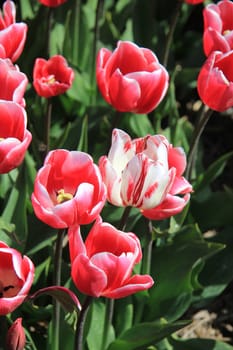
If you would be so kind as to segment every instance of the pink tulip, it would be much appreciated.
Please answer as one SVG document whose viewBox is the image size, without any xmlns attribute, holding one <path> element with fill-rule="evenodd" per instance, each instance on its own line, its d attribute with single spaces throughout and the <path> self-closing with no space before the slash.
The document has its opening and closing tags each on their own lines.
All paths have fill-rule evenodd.
<svg viewBox="0 0 233 350">
<path fill-rule="evenodd" d="M 27 27 L 26 23 L 16 23 L 15 19 L 16 17 L 16 10 L 14 2 L 9 0 L 6 0 L 3 5 L 3 14 L 0 10 L 0 58 L 9 58 L 13 63 L 18 59 L 22 52 L 25 44 L 27 31 Z"/>
<path fill-rule="evenodd" d="M 67 1 L 68 0 L 38 0 L 40 3 L 48 7 L 57 7 L 61 5 Z"/>
<path fill-rule="evenodd" d="M 161 65 L 153 52 L 148 49 L 139 47 L 134 43 L 126 41 L 119 41 L 116 49 L 112 52 L 106 48 L 102 48 L 99 52 L 97 58 L 96 75 L 98 87 L 105 100 L 117 110 L 123 112 L 149 113 L 158 105 L 165 95 L 167 91 L 169 78 L 166 69 Z"/>
<path fill-rule="evenodd" d="M 106 198 L 106 190 L 99 169 L 93 162 L 91 156 L 83 152 L 63 150 L 50 151 L 46 158 L 43 166 L 38 172 L 35 180 L 34 191 L 32 195 L 32 202 L 35 213 L 38 218 L 47 224 L 55 228 L 65 228 L 75 224 L 87 224 L 95 220 L 104 206 Z"/>
<path fill-rule="evenodd" d="M 1 117 L 0 122 L 0 174 L 7 173 L 21 164 L 25 156 L 27 150 L 31 141 L 32 137 L 31 133 L 26 129 L 27 120 L 27 116 L 24 108 L 16 103 L 9 101 L 0 100 L 0 113 Z"/>
<path fill-rule="evenodd" d="M 206 56 L 209 56 L 211 52 L 216 51 L 227 52 L 233 49 L 233 23 L 232 19 L 233 13 L 233 2 L 228 0 L 224 0 L 219 2 L 216 4 L 211 4 L 207 5 L 203 11 L 204 25 L 203 45 L 204 51 Z"/>
<path fill-rule="evenodd" d="M 186 157 L 184 152 L 182 148 L 169 145 L 168 148 L 168 165 L 169 169 L 175 169 L 176 174 L 173 183 L 166 196 L 161 203 L 157 206 L 151 209 L 141 210 L 141 213 L 146 217 L 153 220 L 162 220 L 175 215 L 181 212 L 184 208 L 188 202 L 190 198 L 190 192 L 192 192 L 192 187 L 190 183 L 182 176 L 185 170 L 186 166 Z"/>
<path fill-rule="evenodd" d="M 0 100 L 6 100 L 15 102 L 25 107 L 25 101 L 23 97 L 28 83 L 28 80 L 25 74 L 19 71 L 18 67 L 12 64 L 12 62 L 8 59 L 1 59 L 0 57 L 0 82 L 1 86 L 0 93 Z"/>
<path fill-rule="evenodd" d="M 17 318 L 14 322 L 9 329 L 7 333 L 6 342 L 6 350 L 22 350 L 25 348 L 26 342 L 26 338 L 24 330 L 22 326 L 22 318 Z"/>
<path fill-rule="evenodd" d="M 197 82 L 197 87 L 199 95 L 204 104 L 205 104 L 210 108 L 216 111 L 221 112 L 233 107 L 233 50 L 226 53 L 223 53 L 219 51 L 213 51 L 210 55 L 202 67 L 199 74 Z"/>
<path fill-rule="evenodd" d="M 60 55 L 56 55 L 47 60 L 41 58 L 37 58 L 34 65 L 33 72 L 33 85 L 38 95 L 47 98 L 65 93 L 71 86 L 74 78 L 74 73 L 73 69 L 69 67 L 64 57 Z"/>
<path fill-rule="evenodd" d="M 139 208 L 144 216 L 151 216 L 153 212 L 154 220 L 158 219 L 156 212 L 156 208 L 160 209 L 159 205 L 163 205 L 163 214 L 166 218 L 165 209 L 168 209 L 169 216 L 174 215 L 181 211 L 188 201 L 189 194 L 182 198 L 175 196 L 178 194 L 185 194 L 192 191 L 191 185 L 186 181 L 182 175 L 186 166 L 186 159 L 183 150 L 179 148 L 173 148 L 165 137 L 161 135 L 148 136 L 132 140 L 123 130 L 114 129 L 112 136 L 112 144 L 108 156 L 102 156 L 99 161 L 99 165 L 102 176 L 107 188 L 107 198 L 110 203 L 119 206 L 133 206 Z M 169 206 L 164 208 L 165 202 Z"/>
<path fill-rule="evenodd" d="M 8 247 L 8 245 L 0 241 L 0 315 L 5 315 L 14 311 L 17 307 L 23 303 L 28 294 L 32 284 L 34 276 L 34 266 L 31 260 L 26 256 L 22 257 L 20 253 L 16 250 L 12 248 Z"/>
<path fill-rule="evenodd" d="M 125 297 L 134 293 L 150 288 L 153 284 L 153 279 L 148 275 L 133 275 L 133 267 L 142 260 L 142 254 L 139 240 L 134 233 L 126 233 L 118 230 L 110 224 L 102 222 L 101 218 L 98 218 L 93 226 L 86 239 L 84 244 L 80 232 L 80 226 L 74 226 L 69 228 L 68 232 L 71 262 L 71 272 L 72 278 L 77 288 L 83 293 L 91 296 L 98 297 L 102 296 L 115 299 Z"/>
<path fill-rule="evenodd" d="M 194 5 L 199 4 L 204 2 L 204 0 L 183 0 L 188 4 Z"/>
</svg>

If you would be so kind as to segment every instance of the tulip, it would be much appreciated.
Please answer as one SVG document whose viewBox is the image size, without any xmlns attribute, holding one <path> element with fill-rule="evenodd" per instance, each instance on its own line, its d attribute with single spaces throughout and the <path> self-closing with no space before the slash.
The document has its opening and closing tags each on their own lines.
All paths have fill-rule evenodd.
<svg viewBox="0 0 233 350">
<path fill-rule="evenodd" d="M 7 173 L 21 164 L 25 156 L 27 150 L 31 141 L 32 137 L 31 133 L 26 129 L 27 117 L 25 109 L 16 103 L 9 101 L 0 100 L 0 113 L 1 117 L 0 124 L 0 174 Z"/>
<path fill-rule="evenodd" d="M 3 14 L 0 10 L 0 58 L 9 58 L 13 63 L 18 59 L 22 52 L 25 44 L 27 31 L 27 27 L 26 23 L 15 23 L 16 14 L 16 10 L 14 2 L 9 0 L 6 0 L 3 5 Z"/>
<path fill-rule="evenodd" d="M 233 69 L 232 71 L 233 63 L 233 51 L 231 51 L 224 53 L 217 51 L 213 51 L 210 55 L 202 67 L 199 74 L 197 82 L 197 86 L 199 95 L 204 104 L 215 111 L 222 112 L 233 106 Z"/>
<path fill-rule="evenodd" d="M 39 2 L 45 6 L 50 7 L 57 7 L 61 5 L 67 1 L 68 0 L 38 0 Z"/>
<path fill-rule="evenodd" d="M 181 212 L 189 201 L 190 197 L 190 192 L 192 192 L 192 187 L 190 183 L 182 176 L 186 168 L 186 157 L 184 152 L 182 148 L 169 145 L 168 148 L 168 165 L 169 169 L 174 168 L 176 169 L 176 174 L 172 185 L 169 191 L 166 196 L 161 203 L 157 206 L 151 209 L 145 210 L 141 210 L 142 215 L 152 220 L 162 220 L 175 215 Z"/>
<path fill-rule="evenodd" d="M 119 41 L 116 49 L 112 52 L 106 48 L 102 48 L 99 52 L 97 56 L 96 75 L 97 83 L 101 93 L 105 100 L 117 110 L 121 112 L 150 113 L 161 102 L 167 91 L 169 78 L 166 69 L 161 65 L 153 52 L 148 49 L 139 47 L 134 43 L 126 41 Z"/>
<path fill-rule="evenodd" d="M 204 24 L 203 45 L 204 52 L 206 56 L 209 56 L 211 52 L 216 51 L 227 52 L 233 49 L 233 24 L 232 19 L 233 9 L 233 5 L 232 1 L 227 0 L 223 0 L 215 4 L 211 4 L 207 5 L 203 11 Z"/>
<path fill-rule="evenodd" d="M 14 322 L 9 329 L 7 333 L 6 342 L 6 350 L 23 350 L 25 346 L 26 342 L 26 338 L 24 330 L 22 326 L 22 318 L 17 318 Z"/>
<path fill-rule="evenodd" d="M 0 57 L 0 82 L 1 86 L 0 93 L 0 100 L 6 100 L 15 102 L 25 107 L 25 101 L 23 97 L 28 83 L 28 79 L 24 73 L 20 72 L 18 67 L 12 64 L 12 62 L 8 59 L 1 59 Z"/>
<path fill-rule="evenodd" d="M 68 65 L 66 60 L 63 56 L 59 55 L 55 55 L 48 60 L 41 58 L 37 58 L 34 65 L 33 72 L 33 85 L 38 95 L 47 98 L 65 93 L 71 86 L 74 78 L 74 71 Z"/>
<path fill-rule="evenodd" d="M 20 253 L 16 250 L 10 247 L 6 244 L 0 240 L 0 315 L 5 315 L 14 311 L 17 307 L 21 305 L 27 296 L 31 287 L 33 281 L 34 275 L 34 266 L 31 260 L 26 256 L 22 257 Z"/>
<path fill-rule="evenodd" d="M 109 298 L 118 299 L 149 288 L 154 284 L 153 279 L 148 275 L 144 275 L 132 274 L 134 266 L 142 260 L 142 254 L 139 240 L 134 233 L 126 233 L 118 230 L 110 224 L 103 222 L 99 216 L 91 229 L 84 243 L 80 233 L 80 226 L 74 226 L 69 228 L 68 233 L 71 264 L 71 273 L 75 286 L 83 293 L 95 297 L 103 296 Z"/>
<path fill-rule="evenodd" d="M 189 196 L 184 197 L 183 207 L 181 206 L 180 199 L 175 196 L 178 194 L 185 194 L 191 192 L 192 188 L 182 175 L 186 166 L 186 160 L 185 155 L 182 149 L 172 147 L 164 136 L 160 135 L 148 136 L 132 140 L 126 132 L 114 128 L 112 136 L 112 144 L 108 156 L 102 156 L 99 161 L 99 165 L 102 176 L 107 189 L 107 198 L 110 203 L 117 206 L 131 206 L 139 208 L 142 214 L 146 216 L 150 214 L 150 210 L 154 210 L 166 199 L 166 204 L 172 195 L 173 207 L 171 203 L 169 207 L 171 215 L 174 215 L 181 210 L 188 201 Z M 174 206 L 174 199 L 179 207 Z"/>
<path fill-rule="evenodd" d="M 194 5 L 199 4 L 204 2 L 204 0 L 183 0 L 188 4 Z"/>
<path fill-rule="evenodd" d="M 43 166 L 38 172 L 35 180 L 34 189 L 32 196 L 32 203 L 36 216 L 45 223 L 55 228 L 66 228 L 75 224 L 87 224 L 95 220 L 104 206 L 106 199 L 106 189 L 101 177 L 99 169 L 93 162 L 91 156 L 84 152 L 63 150 L 62 149 L 49 152 L 46 158 Z"/>
</svg>

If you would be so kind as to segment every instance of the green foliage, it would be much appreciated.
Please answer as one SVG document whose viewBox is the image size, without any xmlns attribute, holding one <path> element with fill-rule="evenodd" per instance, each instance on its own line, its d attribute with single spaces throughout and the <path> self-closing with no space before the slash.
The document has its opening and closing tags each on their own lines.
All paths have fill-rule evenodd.
<svg viewBox="0 0 233 350">
<path fill-rule="evenodd" d="M 45 99 L 37 97 L 33 87 L 33 65 L 37 57 L 47 58 L 56 54 L 64 55 L 69 65 L 74 69 L 75 79 L 71 88 L 63 95 L 53 98 L 53 104 L 50 137 L 51 149 L 61 148 L 89 152 L 97 164 L 100 156 L 108 154 L 112 127 L 122 128 L 133 137 L 143 137 L 149 134 L 164 134 L 174 146 L 180 146 L 188 153 L 200 110 L 201 102 L 196 91 L 196 79 L 204 59 L 202 48 L 202 16 L 203 4 L 196 6 L 182 5 L 171 44 L 167 67 L 170 77 L 169 91 L 156 110 L 148 114 L 118 113 L 104 101 L 97 88 L 95 76 L 95 60 L 99 48 L 105 47 L 113 51 L 118 40 L 129 40 L 153 50 L 162 64 L 170 26 L 178 1 L 164 0 L 86 0 L 71 0 L 53 9 L 45 7 L 35 0 L 20 0 L 17 5 L 17 17 L 28 24 L 28 35 L 24 51 L 17 64 L 30 80 L 25 96 L 29 127 L 34 138 L 22 165 L 8 174 L 2 174 L 0 178 L 0 240 L 32 258 L 36 268 L 32 294 L 39 291 L 35 300 L 28 300 L 15 311 L 11 318 L 23 317 L 27 340 L 25 349 L 38 350 L 45 349 L 56 350 L 52 324 L 54 300 L 58 300 L 65 310 L 60 313 L 60 349 L 69 350 L 73 348 L 78 315 L 74 301 L 68 294 L 60 290 L 43 290 L 53 284 L 54 263 L 53 258 L 57 231 L 41 222 L 34 216 L 31 201 L 35 176 L 43 161 L 43 153 L 46 106 Z M 149 291 L 115 301 L 113 317 L 108 320 L 109 302 L 101 298 L 95 299 L 88 312 L 84 332 L 84 350 L 233 350 L 232 345 L 212 339 L 179 339 L 174 333 L 191 322 L 183 316 L 189 311 L 205 308 L 227 288 L 232 281 L 233 259 L 232 255 L 233 243 L 233 191 L 226 174 L 232 170 L 232 149 L 220 150 L 215 157 L 206 144 L 209 135 L 204 133 L 200 140 L 193 171 L 196 177 L 191 180 L 194 190 L 189 204 L 181 214 L 166 220 L 153 223 L 153 236 L 148 238 L 148 225 L 136 207 L 130 211 L 125 230 L 135 232 L 141 240 L 143 255 L 147 254 L 147 242 L 153 239 L 150 272 L 156 283 Z M 61 283 L 75 293 L 84 305 L 84 297 L 71 283 L 69 252 L 66 237 L 63 247 Z M 118 227 L 124 210 L 107 203 L 101 215 L 105 220 Z M 229 119 L 228 113 L 215 113 L 214 118 L 220 118 Z M 145 264 L 137 265 L 135 273 L 145 272 Z M 222 141 L 224 136 L 215 131 L 215 137 Z M 213 238 L 206 237 L 206 231 L 214 232 Z M 204 155 L 208 155 L 208 167 L 204 161 Z M 206 130 L 212 129 L 211 119 Z"/>
</svg>

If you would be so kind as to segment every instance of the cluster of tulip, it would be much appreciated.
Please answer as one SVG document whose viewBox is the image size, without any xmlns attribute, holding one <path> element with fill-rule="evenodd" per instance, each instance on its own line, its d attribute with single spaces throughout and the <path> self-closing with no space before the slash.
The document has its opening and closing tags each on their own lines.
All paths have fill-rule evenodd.
<svg viewBox="0 0 233 350">
<path fill-rule="evenodd" d="M 36 176 L 31 201 L 36 216 L 44 223 L 54 228 L 67 230 L 69 246 L 72 278 L 75 285 L 83 294 L 94 297 L 121 298 L 152 287 L 154 282 L 150 274 L 133 274 L 133 268 L 142 260 L 142 251 L 139 238 L 132 232 L 123 232 L 123 228 L 118 229 L 108 223 L 102 221 L 101 212 L 107 201 L 114 206 L 137 208 L 143 217 L 153 220 L 163 220 L 181 212 L 188 202 L 192 191 L 192 185 L 185 179 L 186 157 L 182 148 L 175 147 L 162 135 L 148 135 L 144 137 L 133 139 L 124 131 L 114 127 L 112 134 L 112 142 L 108 155 L 101 155 L 97 166 L 88 153 L 63 149 L 50 150 Z M 119 41 L 114 52 L 102 47 L 98 53 L 96 64 L 96 77 L 98 88 L 106 102 L 119 112 L 149 113 L 157 107 L 166 94 L 169 83 L 169 74 L 151 50 L 139 47 L 130 41 Z M 0 14 L 0 81 L 1 85 L 0 98 L 0 174 L 7 173 L 16 168 L 22 163 L 33 136 L 27 128 L 26 105 L 24 95 L 28 81 L 26 75 L 14 64 L 22 53 L 27 33 L 26 23 L 15 23 L 15 4 L 11 0 L 6 0 L 3 6 L 3 14 Z M 200 72 L 197 84 L 200 97 L 209 108 L 218 111 L 223 111 L 232 106 L 233 29 L 232 19 L 233 3 L 229 0 L 222 0 L 217 5 L 209 4 L 204 11 L 204 33 L 203 37 L 204 49 L 207 59 Z M 5 315 L 16 309 L 26 298 L 33 282 L 34 266 L 30 259 L 4 243 L 0 241 L 0 315 Z M 46 99 L 64 93 L 70 88 L 74 79 L 74 72 L 62 55 L 55 55 L 49 59 L 37 58 L 33 70 L 33 86 L 38 95 Z M 12 341 L 13 333 L 21 334 L 21 342 L 17 349 L 23 349 L 25 338 L 21 333 L 21 320 L 18 319 L 8 335 L 8 344 Z M 39 0 L 42 5 L 53 7 L 62 5 L 65 1 Z M 93 224 L 84 243 L 82 235 L 82 226 Z M 189 4 L 198 4 L 204 0 L 185 0 Z"/>
</svg>

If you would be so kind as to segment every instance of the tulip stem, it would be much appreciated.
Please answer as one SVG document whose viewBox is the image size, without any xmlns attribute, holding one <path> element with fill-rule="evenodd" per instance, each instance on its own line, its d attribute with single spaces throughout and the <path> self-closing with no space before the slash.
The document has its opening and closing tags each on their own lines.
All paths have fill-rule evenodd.
<svg viewBox="0 0 233 350">
<path fill-rule="evenodd" d="M 87 296 L 85 300 L 79 315 L 77 323 L 75 338 L 75 343 L 74 350 L 83 350 L 83 341 L 84 327 L 87 314 L 88 310 L 93 298 L 91 296 Z"/>
<path fill-rule="evenodd" d="M 122 231 L 124 231 L 126 227 L 128 218 L 131 210 L 133 208 L 129 206 L 127 208 L 126 206 L 122 215 L 120 223 L 118 229 Z"/>
<path fill-rule="evenodd" d="M 50 132 L 51 124 L 52 106 L 52 99 L 50 98 L 48 98 L 46 102 L 47 102 L 46 110 L 45 123 L 45 152 L 44 157 L 46 156 L 50 149 Z"/>
<path fill-rule="evenodd" d="M 97 45 L 99 37 L 99 31 L 100 33 L 99 26 L 101 16 L 102 18 L 104 4 L 104 0 L 98 0 L 97 3 L 95 17 L 94 33 L 93 42 L 93 46 L 92 59 L 93 59 L 91 67 L 92 67 L 91 76 L 91 85 L 93 88 L 93 90 L 96 89 L 95 78 L 95 66 L 97 51 Z M 92 96 L 95 96 L 94 91 Z"/>
<path fill-rule="evenodd" d="M 57 287 L 61 285 L 61 271 L 62 255 L 63 241 L 66 230 L 60 230 L 57 234 L 57 239 L 55 248 L 54 263 L 54 283 Z M 53 327 L 52 331 L 53 335 L 53 349 L 55 350 L 59 350 L 60 325 L 60 303 L 56 300 L 54 301 L 53 314 Z"/>
<path fill-rule="evenodd" d="M 200 138 L 209 119 L 213 112 L 214 111 L 210 109 L 206 106 L 204 106 L 198 122 L 195 128 L 190 146 L 189 152 L 187 158 L 188 160 L 186 169 L 186 173 L 185 175 L 188 181 L 190 181 L 192 177 L 192 173 L 195 161 L 196 151 L 197 153 L 197 148 Z"/>
<path fill-rule="evenodd" d="M 148 219 L 148 225 L 149 231 L 146 236 L 145 241 L 145 245 L 143 249 L 143 257 L 141 271 L 142 274 L 150 274 L 151 268 L 152 251 L 153 245 L 155 239 L 153 236 L 153 228 L 152 221 Z M 145 304 L 145 300 L 142 300 L 138 306 L 136 310 L 134 323 L 136 324 L 140 322 L 143 314 Z"/>
<path fill-rule="evenodd" d="M 173 14 L 169 30 L 166 41 L 165 46 L 164 55 L 162 63 L 166 68 L 168 62 L 169 54 L 173 38 L 174 33 L 179 16 L 183 1 L 182 0 L 178 0 L 175 10 L 174 14 Z"/>
</svg>

